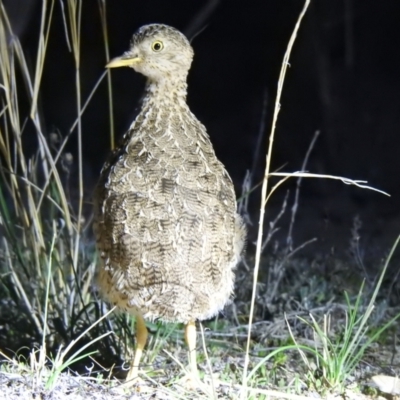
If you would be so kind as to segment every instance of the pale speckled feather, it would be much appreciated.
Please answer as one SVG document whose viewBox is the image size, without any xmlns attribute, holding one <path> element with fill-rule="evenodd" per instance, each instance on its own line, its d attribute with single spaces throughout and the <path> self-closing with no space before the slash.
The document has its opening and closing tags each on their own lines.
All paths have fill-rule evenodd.
<svg viewBox="0 0 400 400">
<path fill-rule="evenodd" d="M 194 52 L 185 37 L 173 28 L 159 24 L 142 27 L 133 37 L 130 52 L 138 52 L 143 60 L 142 65 L 133 67 L 149 78 L 140 112 L 125 135 L 121 144 L 112 154 L 104 166 L 95 193 L 95 234 L 103 262 L 99 269 L 99 287 L 104 296 L 112 303 L 133 314 L 140 312 L 144 318 L 180 322 L 212 317 L 222 309 L 232 295 L 234 278 L 233 269 L 239 260 L 244 241 L 245 233 L 241 218 L 237 215 L 234 189 L 229 175 L 215 154 L 205 128 L 190 111 L 186 102 L 186 78 Z M 165 53 L 151 54 L 150 45 L 154 40 L 164 40 Z"/>
</svg>

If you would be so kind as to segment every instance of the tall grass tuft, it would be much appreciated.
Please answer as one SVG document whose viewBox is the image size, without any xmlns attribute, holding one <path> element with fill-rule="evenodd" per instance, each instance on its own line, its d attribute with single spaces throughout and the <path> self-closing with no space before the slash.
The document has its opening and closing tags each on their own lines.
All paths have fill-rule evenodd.
<svg viewBox="0 0 400 400">
<path fill-rule="evenodd" d="M 0 283 L 1 315 L 6 322 L 5 329 L 0 330 L 0 350 L 5 356 L 16 352 L 31 360 L 37 371 L 58 359 L 63 348 L 67 348 L 72 354 L 78 351 L 79 346 L 88 346 L 91 340 L 112 330 L 112 322 L 100 321 L 92 330 L 88 330 L 104 313 L 95 298 L 92 289 L 96 259 L 93 245 L 89 242 L 87 233 L 89 225 L 83 215 L 82 126 L 82 115 L 87 104 L 104 75 L 99 80 L 86 102 L 82 100 L 80 82 L 80 26 L 82 1 L 68 0 L 62 9 L 67 39 L 75 65 L 75 89 L 76 120 L 71 122 L 71 129 L 64 137 L 54 133 L 48 134 L 38 103 L 40 97 L 42 76 L 46 73 L 44 66 L 48 56 L 47 46 L 54 19 L 54 9 L 58 3 L 43 0 L 36 58 L 33 70 L 29 67 L 24 51 L 19 40 L 14 34 L 4 4 L 0 4 L 0 233 Z M 67 183 L 76 159 L 64 150 L 68 141 L 75 141 L 78 169 L 78 201 L 72 202 Z M 121 346 L 115 343 L 115 336 L 108 336 L 106 345 L 97 342 L 96 347 L 106 357 L 117 357 L 116 353 Z M 29 137 L 30 143 L 34 137 L 37 150 L 30 155 L 26 150 L 25 141 Z M 105 5 L 100 17 L 105 20 Z M 63 353 L 63 361 L 68 355 Z"/>
</svg>

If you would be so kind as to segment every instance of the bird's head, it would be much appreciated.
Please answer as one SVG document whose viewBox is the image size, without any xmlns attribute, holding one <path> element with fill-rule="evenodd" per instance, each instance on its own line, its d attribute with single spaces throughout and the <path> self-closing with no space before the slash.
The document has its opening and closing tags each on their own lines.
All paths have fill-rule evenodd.
<svg viewBox="0 0 400 400">
<path fill-rule="evenodd" d="M 161 81 L 167 79 L 177 80 L 186 79 L 193 57 L 193 50 L 187 38 L 179 31 L 169 26 L 160 24 L 150 24 L 142 27 L 133 35 L 130 48 L 120 57 L 113 59 L 105 66 L 111 68 L 125 66 L 132 67 L 138 72 L 144 75 L 153 81 Z"/>
</svg>

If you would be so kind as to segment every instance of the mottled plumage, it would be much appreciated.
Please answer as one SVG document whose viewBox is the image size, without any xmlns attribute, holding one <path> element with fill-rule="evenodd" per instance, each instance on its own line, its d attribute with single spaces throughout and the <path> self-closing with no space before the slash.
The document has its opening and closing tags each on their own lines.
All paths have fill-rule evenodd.
<svg viewBox="0 0 400 400">
<path fill-rule="evenodd" d="M 148 78 L 141 110 L 120 144 L 103 167 L 95 193 L 95 233 L 102 260 L 99 273 L 100 290 L 107 300 L 130 313 L 148 319 L 187 323 L 212 317 L 222 309 L 232 295 L 234 276 L 233 269 L 239 260 L 244 240 L 244 230 L 241 218 L 237 215 L 234 189 L 229 175 L 215 154 L 205 128 L 191 112 L 186 102 L 186 79 L 193 56 L 193 50 L 185 36 L 173 28 L 158 24 L 143 26 L 134 34 L 130 50 L 121 57 L 112 61 L 108 66 L 130 66 Z"/>
</svg>

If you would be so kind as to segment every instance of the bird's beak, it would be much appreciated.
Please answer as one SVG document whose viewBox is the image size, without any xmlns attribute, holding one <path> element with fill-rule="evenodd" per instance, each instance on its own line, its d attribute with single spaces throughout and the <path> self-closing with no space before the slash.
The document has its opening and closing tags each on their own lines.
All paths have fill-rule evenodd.
<svg viewBox="0 0 400 400">
<path fill-rule="evenodd" d="M 135 65 L 141 61 L 141 58 L 137 56 L 134 56 L 130 53 L 126 53 L 119 57 L 115 58 L 111 60 L 111 61 L 107 63 L 106 68 L 113 68 L 127 66 L 131 66 Z"/>
</svg>

